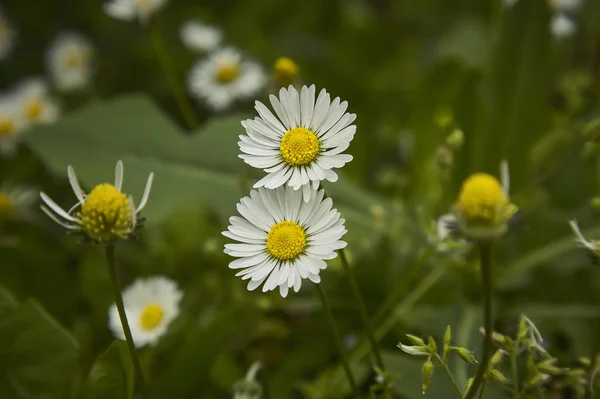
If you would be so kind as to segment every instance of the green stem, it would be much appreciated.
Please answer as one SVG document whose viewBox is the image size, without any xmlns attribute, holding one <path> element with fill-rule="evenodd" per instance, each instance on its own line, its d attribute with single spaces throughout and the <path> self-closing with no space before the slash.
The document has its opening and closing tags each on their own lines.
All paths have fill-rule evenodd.
<svg viewBox="0 0 600 399">
<path fill-rule="evenodd" d="M 482 383 L 482 385 L 481 390 L 479 395 L 479 399 L 483 399 L 484 398 L 485 386 L 486 388 L 487 379 L 484 379 Z"/>
<path fill-rule="evenodd" d="M 518 375 L 517 354 L 517 350 L 513 347 L 510 352 L 511 368 L 512 377 L 512 381 L 513 399 L 520 399 L 520 393 Z"/>
<path fill-rule="evenodd" d="M 139 388 L 143 391 L 144 385 L 144 379 L 141 366 L 137 354 L 131 332 L 128 322 L 123 301 L 118 279 L 117 263 L 115 253 L 115 249 L 113 244 L 107 244 L 105 249 L 109 272 L 113 289 L 114 297 L 119 316 L 126 340 L 131 358 L 139 384 Z"/>
<path fill-rule="evenodd" d="M 472 399 L 476 393 L 483 380 L 487 368 L 491 353 L 492 345 L 493 321 L 492 314 L 492 275 L 491 252 L 491 244 L 487 242 L 483 242 L 479 244 L 480 250 L 480 260 L 481 278 L 483 298 L 483 305 L 485 337 L 484 339 L 482 356 L 480 361 L 479 368 L 471 386 L 463 399 Z"/>
<path fill-rule="evenodd" d="M 459 397 L 460 398 L 464 397 L 463 396 L 463 392 L 458 383 L 454 377 L 446 362 L 444 362 L 441 358 L 438 353 L 435 353 L 434 355 L 436 359 L 440 364 L 445 371 L 449 378 L 453 386 Z"/>
<path fill-rule="evenodd" d="M 173 95 L 184 118 L 189 128 L 192 129 L 198 125 L 198 121 L 193 107 L 183 87 L 179 82 L 175 69 L 165 47 L 162 37 L 155 25 L 154 21 L 152 25 L 149 29 L 152 40 L 156 53 Z"/>
<path fill-rule="evenodd" d="M 328 318 L 331 330 L 333 331 L 334 336 L 340 355 L 344 369 L 354 397 L 358 399 L 359 395 L 358 387 L 351 371 L 341 337 L 338 329 L 328 300 L 320 285 L 321 284 L 315 284 L 320 298 Z"/>
<path fill-rule="evenodd" d="M 376 341 L 373 332 L 366 307 L 361 295 L 360 290 L 352 269 L 350 266 L 344 249 L 340 249 L 338 252 L 345 272 L 350 282 L 351 289 L 361 317 L 367 333 L 368 338 L 370 342 L 377 366 L 381 371 L 385 371 L 384 363 Z"/>
</svg>

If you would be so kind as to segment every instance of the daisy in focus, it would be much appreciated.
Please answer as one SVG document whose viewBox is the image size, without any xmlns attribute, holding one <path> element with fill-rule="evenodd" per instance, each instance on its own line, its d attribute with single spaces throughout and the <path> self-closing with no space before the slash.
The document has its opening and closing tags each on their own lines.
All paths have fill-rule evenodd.
<svg viewBox="0 0 600 399">
<path fill-rule="evenodd" d="M 9 22 L 4 14 L 3 10 L 0 7 L 0 61 L 7 59 L 11 52 L 14 46 L 16 35 L 14 31 Z"/>
<path fill-rule="evenodd" d="M 70 165 L 67 170 L 69 181 L 78 201 L 68 211 L 64 210 L 43 192 L 39 193 L 44 203 L 41 208 L 52 220 L 72 232 L 81 234 L 92 241 L 105 244 L 120 239 L 128 239 L 141 225 L 142 220 L 140 213 L 147 204 L 153 180 L 153 172 L 149 175 L 140 204 L 136 207 L 131 196 L 127 197 L 121 190 L 123 181 L 123 162 L 118 160 L 115 170 L 115 184 L 104 183 L 97 185 L 89 194 L 85 194 L 79 184 L 74 170 Z"/>
<path fill-rule="evenodd" d="M 453 207 L 453 214 L 456 221 L 456 226 L 466 237 L 476 240 L 488 240 L 496 238 L 504 234 L 508 229 L 508 223 L 519 210 L 509 199 L 509 174 L 507 161 L 503 161 L 501 165 L 502 184 L 493 176 L 483 173 L 476 173 L 467 178 L 462 185 L 458 198 Z"/>
<path fill-rule="evenodd" d="M 4 183 L 0 187 L 0 220 L 11 219 L 20 219 L 29 217 L 32 205 L 37 201 L 38 191 L 35 189 L 30 187 L 13 185 Z"/>
<path fill-rule="evenodd" d="M 218 47 L 222 40 L 222 31 L 215 27 L 203 24 L 197 21 L 188 21 L 181 26 L 180 31 L 180 36 L 183 43 L 189 50 L 201 52 L 206 52 L 214 50 Z"/>
<path fill-rule="evenodd" d="M 591 251 L 591 253 L 596 261 L 600 258 L 600 243 L 597 241 L 587 240 L 583 235 L 580 230 L 579 226 L 576 220 L 574 219 L 568 222 L 572 230 L 576 237 L 575 240 L 579 245 Z"/>
<path fill-rule="evenodd" d="M 167 331 L 170 324 L 180 314 L 180 304 L 183 294 L 174 281 L 162 276 L 149 277 L 151 278 L 140 279 L 123 291 L 123 300 L 126 314 L 135 346 L 139 348 L 148 345 L 154 345 Z M 114 303 L 109 310 L 109 327 L 116 338 L 126 340 L 118 313 L 117 307 Z"/>
<path fill-rule="evenodd" d="M 167 2 L 167 0 L 110 0 L 104 7 L 104 11 L 110 16 L 116 19 L 128 21 L 136 19 L 145 24 L 149 20 L 151 16 L 161 9 Z"/>
<path fill-rule="evenodd" d="M 249 280 L 247 288 L 250 292 L 262 285 L 263 293 L 279 287 L 281 297 L 286 297 L 290 288 L 298 292 L 304 279 L 308 279 L 317 285 L 320 281 L 320 271 L 326 269 L 327 265 L 325 261 L 337 257 L 336 250 L 343 248 L 347 245 L 341 239 L 347 231 L 338 211 L 332 208 L 332 198 L 324 199 L 324 190 L 311 190 L 307 203 L 302 200 L 302 193 L 289 187 L 280 187 L 274 191 L 262 188 L 250 191 L 250 197 L 243 197 L 236 207 L 241 216 L 230 217 L 230 225 L 223 235 L 237 242 L 225 245 L 224 253 L 237 258 L 228 265 L 232 269 L 241 269 L 235 276 L 241 276 L 243 280 Z"/>
<path fill-rule="evenodd" d="M 262 169 L 268 174 L 256 183 L 253 188 L 263 187 L 273 189 L 286 184 L 298 191 L 302 187 L 305 201 L 310 198 L 312 189 L 317 189 L 322 180 L 337 181 L 338 176 L 332 169 L 342 167 L 354 157 L 343 153 L 349 146 L 356 131 L 356 126 L 352 124 L 357 115 L 345 112 L 349 104 L 337 97 L 332 102 L 326 90 L 322 89 L 315 101 L 315 85 L 303 86 L 300 93 L 292 86 L 279 90 L 279 98 L 273 95 L 269 96 L 275 115 L 263 104 L 257 101 L 255 105 L 259 117 L 243 121 L 242 125 L 246 131 L 246 135 L 241 135 L 238 143 L 242 153 L 240 157 L 248 164 L 256 168 Z"/>
<path fill-rule="evenodd" d="M 237 99 L 246 99 L 253 96 L 263 88 L 266 82 L 266 77 L 260 65 L 250 60 L 244 59 L 239 51 L 232 48 L 226 48 L 217 51 L 204 60 L 197 62 L 190 71 L 188 79 L 188 90 L 197 98 L 203 101 L 211 108 L 216 111 L 223 111 L 232 105 Z"/>
<path fill-rule="evenodd" d="M 49 124 L 54 122 L 58 119 L 59 113 L 59 107 L 55 99 L 50 96 L 48 88 L 46 84 L 42 79 L 34 78 L 30 78 L 18 86 L 16 93 L 16 100 L 18 104 L 19 110 L 27 126 L 39 124 Z"/>
<path fill-rule="evenodd" d="M 62 33 L 53 41 L 48 50 L 47 59 L 48 66 L 50 73 L 57 88 L 65 91 L 81 89 L 85 87 L 90 83 L 93 72 L 91 62 L 93 52 L 93 48 L 90 42 L 80 34 L 74 33 Z"/>
<path fill-rule="evenodd" d="M 14 95 L 3 95 L 0 99 L 0 156 L 12 156 L 17 148 L 18 142 L 20 135 L 24 130 L 26 124 L 15 97 Z"/>
</svg>

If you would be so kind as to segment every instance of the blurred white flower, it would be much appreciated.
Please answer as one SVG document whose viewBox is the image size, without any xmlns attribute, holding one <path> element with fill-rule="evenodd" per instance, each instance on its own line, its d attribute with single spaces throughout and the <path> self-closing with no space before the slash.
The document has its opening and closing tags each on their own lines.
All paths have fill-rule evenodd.
<svg viewBox="0 0 600 399">
<path fill-rule="evenodd" d="M 4 14 L 3 10 L 0 7 L 0 61 L 4 60 L 9 56 L 12 49 L 14 45 L 16 38 L 16 34 L 12 27 L 10 23 Z"/>
<path fill-rule="evenodd" d="M 266 76 L 260 65 L 253 61 L 243 59 L 241 54 L 238 50 L 231 48 L 217 50 L 206 59 L 197 62 L 190 71 L 188 81 L 188 90 L 196 97 L 204 101 L 215 111 L 221 111 L 227 109 L 236 99 L 245 99 L 253 96 L 265 86 Z"/>
<path fill-rule="evenodd" d="M 27 126 L 38 124 L 47 124 L 55 122 L 58 118 L 59 114 L 59 108 L 58 104 L 54 98 L 50 96 L 47 85 L 42 79 L 36 78 L 31 78 L 21 83 L 18 87 L 15 94 L 20 112 Z"/>
<path fill-rule="evenodd" d="M 197 21 L 188 21 L 181 26 L 180 31 L 181 40 L 186 47 L 191 50 L 194 51 L 204 52 L 214 50 L 220 43 L 222 39 L 222 31 L 215 27 L 203 24 Z"/>
<path fill-rule="evenodd" d="M 49 47 L 47 57 L 48 68 L 57 88 L 61 90 L 75 90 L 83 88 L 89 84 L 93 73 L 91 62 L 93 51 L 91 43 L 79 33 L 68 33 L 63 33 L 56 37 Z"/>
<path fill-rule="evenodd" d="M 579 9 L 583 2 L 583 0 L 550 0 L 550 7 L 555 11 L 561 12 L 562 11 L 573 11 Z"/>
<path fill-rule="evenodd" d="M 294 191 L 290 186 L 282 186 L 275 190 L 262 188 L 250 191 L 250 197 L 245 197 L 237 204 L 237 208 L 242 217 L 236 216 L 230 218 L 230 227 L 221 234 L 237 242 L 225 245 L 224 253 L 237 258 L 228 265 L 232 269 L 242 269 L 235 275 L 249 281 L 247 288 L 250 292 L 262 285 L 262 292 L 270 291 L 279 287 L 280 295 L 286 297 L 290 288 L 298 292 L 304 279 L 308 279 L 317 284 L 321 282 L 320 271 L 327 268 L 326 260 L 334 259 L 337 255 L 336 250 L 346 247 L 346 242 L 340 240 L 347 231 L 338 211 L 332 208 L 333 203 L 331 198 L 324 199 L 324 190 L 311 190 L 309 200 L 304 203 L 301 191 Z"/>
<path fill-rule="evenodd" d="M 505 8 L 511 8 L 520 0 L 503 0 L 503 4 Z"/>
<path fill-rule="evenodd" d="M 20 111 L 18 102 L 13 94 L 9 94 L 0 96 L 0 156 L 9 156 L 13 155 L 16 149 L 20 135 L 24 130 L 26 123 L 21 112 Z"/>
<path fill-rule="evenodd" d="M 550 22 L 550 28 L 551 32 L 556 39 L 559 40 L 572 36 L 577 30 L 577 26 L 575 22 L 567 15 L 563 13 L 555 13 Z"/>
<path fill-rule="evenodd" d="M 26 186 L 21 186 L 5 183 L 0 186 L 0 219 L 13 219 L 24 218 L 30 215 L 32 205 L 37 202 L 38 190 L 34 188 Z"/>
<path fill-rule="evenodd" d="M 155 13 L 167 3 L 167 0 L 110 0 L 109 3 L 104 6 L 104 11 L 111 17 L 121 20 L 132 20 L 137 18 L 143 23 L 147 22 L 151 16 Z"/>
<path fill-rule="evenodd" d="M 166 332 L 170 324 L 180 314 L 180 304 L 183 294 L 175 282 L 163 276 L 156 276 L 138 280 L 123 291 L 123 300 L 126 314 L 135 346 L 139 348 L 149 344 L 154 345 Z M 125 341 L 124 332 L 119 317 L 117 308 L 114 303 L 109 310 L 109 326 L 114 336 Z"/>
</svg>

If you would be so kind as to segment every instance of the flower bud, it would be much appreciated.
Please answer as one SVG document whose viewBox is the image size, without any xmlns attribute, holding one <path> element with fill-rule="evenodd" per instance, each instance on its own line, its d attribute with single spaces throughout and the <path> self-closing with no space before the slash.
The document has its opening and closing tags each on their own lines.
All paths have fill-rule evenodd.
<svg viewBox="0 0 600 399">
<path fill-rule="evenodd" d="M 471 364 L 475 364 L 478 362 L 477 361 L 471 351 L 461 347 L 451 347 L 452 350 L 456 351 L 460 358 L 466 362 Z"/>
<path fill-rule="evenodd" d="M 434 366 L 431 360 L 431 358 L 428 358 L 426 362 L 424 363 L 422 373 L 422 392 L 424 395 L 427 391 L 431 382 Z"/>
</svg>

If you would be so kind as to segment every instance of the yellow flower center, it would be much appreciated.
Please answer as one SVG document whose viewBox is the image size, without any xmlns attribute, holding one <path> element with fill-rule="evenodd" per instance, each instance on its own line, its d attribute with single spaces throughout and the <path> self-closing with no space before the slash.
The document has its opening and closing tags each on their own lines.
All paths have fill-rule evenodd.
<svg viewBox="0 0 600 399">
<path fill-rule="evenodd" d="M 151 7 L 151 1 L 149 0 L 136 0 L 136 2 L 139 8 L 146 10 L 150 9 Z"/>
<path fill-rule="evenodd" d="M 299 73 L 299 69 L 297 65 L 294 61 L 289 58 L 285 57 L 279 57 L 275 62 L 273 70 L 274 75 L 275 79 L 283 85 L 290 84 L 297 78 Z"/>
<path fill-rule="evenodd" d="M 471 176 L 463 183 L 456 206 L 461 213 L 461 217 L 468 221 L 483 222 L 493 224 L 506 222 L 503 210 L 508 207 L 509 203 L 507 196 L 498 180 L 494 177 L 490 175 L 482 173 L 478 173 Z"/>
<path fill-rule="evenodd" d="M 311 131 L 302 127 L 298 127 L 290 130 L 285 133 L 281 141 L 280 148 L 281 155 L 285 162 L 290 165 L 299 166 L 308 164 L 314 160 L 318 154 L 320 149 L 320 144 L 316 135 Z"/>
<path fill-rule="evenodd" d="M 102 184 L 95 187 L 87 197 L 84 202 L 78 215 L 82 223 L 83 230 L 92 238 L 101 242 L 109 242 L 119 238 L 126 238 L 132 230 L 132 210 L 126 195 L 118 191 L 115 187 L 110 184 Z"/>
<path fill-rule="evenodd" d="M 1 192 L 0 193 L 0 217 L 10 216 L 9 215 L 13 213 L 14 208 L 14 204 L 10 197 L 5 193 Z"/>
<path fill-rule="evenodd" d="M 69 69 L 78 70 L 83 68 L 85 61 L 85 57 L 81 54 L 78 52 L 74 52 L 72 53 L 67 55 L 64 60 L 64 64 L 67 69 Z"/>
<path fill-rule="evenodd" d="M 13 121 L 9 119 L 0 119 L 0 137 L 4 137 L 11 136 L 14 134 L 15 130 L 15 125 Z"/>
<path fill-rule="evenodd" d="M 295 222 L 289 221 L 282 221 L 274 225 L 270 230 L 267 236 L 267 249 L 272 256 L 280 260 L 290 260 L 296 258 L 303 252 L 306 247 L 306 234 L 303 228 Z"/>
<path fill-rule="evenodd" d="M 40 119 L 42 113 L 43 107 L 42 101 L 38 98 L 37 98 L 26 103 L 25 107 L 25 113 L 27 117 L 31 120 L 36 121 Z"/>
<path fill-rule="evenodd" d="M 238 77 L 240 72 L 238 64 L 223 64 L 218 67 L 216 77 L 218 81 L 223 84 L 231 83 L 233 81 Z"/>
<path fill-rule="evenodd" d="M 140 326 L 145 330 L 152 330 L 160 323 L 164 316 L 164 309 L 160 305 L 153 303 L 147 305 L 141 313 L 139 319 Z"/>
</svg>

